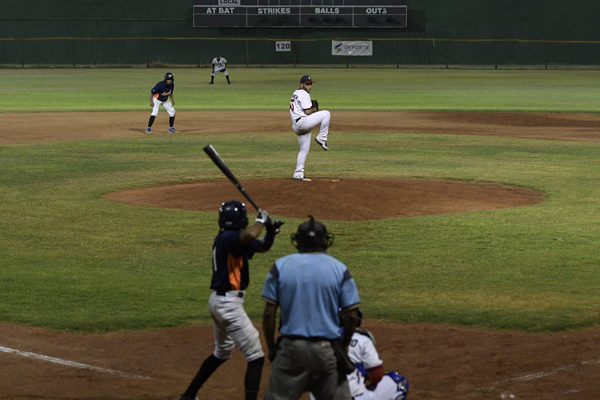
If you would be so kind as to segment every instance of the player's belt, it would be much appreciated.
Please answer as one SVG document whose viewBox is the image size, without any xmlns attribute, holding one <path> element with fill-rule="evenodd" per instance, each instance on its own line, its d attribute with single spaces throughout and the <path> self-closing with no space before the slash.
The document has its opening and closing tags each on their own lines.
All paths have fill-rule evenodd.
<svg viewBox="0 0 600 400">
<path fill-rule="evenodd" d="M 236 297 L 243 298 L 244 296 L 244 292 L 242 291 L 216 291 L 216 295 L 221 296 L 232 297 Z"/>
<path fill-rule="evenodd" d="M 302 340 L 314 342 L 323 341 L 330 341 L 332 340 L 327 338 L 321 337 L 308 337 L 293 335 L 284 335 L 281 337 L 291 340 Z"/>
<path fill-rule="evenodd" d="M 303 117 L 299 117 L 295 120 L 295 124 L 296 123 Z"/>
</svg>

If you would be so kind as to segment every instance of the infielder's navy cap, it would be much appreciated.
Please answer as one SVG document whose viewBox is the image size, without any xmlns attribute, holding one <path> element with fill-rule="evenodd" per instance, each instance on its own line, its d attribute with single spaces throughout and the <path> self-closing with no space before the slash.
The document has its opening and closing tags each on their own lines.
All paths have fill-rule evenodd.
<svg viewBox="0 0 600 400">
<path fill-rule="evenodd" d="M 300 83 L 312 83 L 312 79 L 310 75 L 305 75 L 300 79 Z"/>
</svg>

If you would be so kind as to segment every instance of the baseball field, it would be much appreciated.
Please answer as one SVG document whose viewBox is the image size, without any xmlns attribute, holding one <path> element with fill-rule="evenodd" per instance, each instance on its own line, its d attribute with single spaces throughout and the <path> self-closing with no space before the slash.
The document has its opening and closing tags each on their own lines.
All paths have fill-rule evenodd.
<svg viewBox="0 0 600 400">
<path fill-rule="evenodd" d="M 149 136 L 144 133 L 150 112 L 149 91 L 167 70 L 149 69 L 0 69 L 0 82 L 5 92 L 0 105 L 0 399 L 175 399 L 186 387 L 200 363 L 212 350 L 212 332 L 207 305 L 211 268 L 210 249 L 217 230 L 217 208 L 222 201 L 242 197 L 201 150 L 211 143 L 261 206 L 285 223 L 271 251 L 251 260 L 251 282 L 244 305 L 259 328 L 264 303 L 260 300 L 261 285 L 274 260 L 295 250 L 288 239 L 309 213 L 325 223 L 337 238 L 329 252 L 348 266 L 358 286 L 366 327 L 374 331 L 384 367 L 409 377 L 412 399 L 596 399 L 600 372 L 600 254 L 597 243 L 600 236 L 600 71 L 356 69 L 247 69 L 230 67 L 231 86 L 219 74 L 211 87 L 209 69 L 174 69 L 178 134 L 167 133 L 168 116 L 162 108 Z M 313 144 L 305 169 L 312 182 L 296 182 L 291 179 L 299 146 L 288 116 L 288 98 L 305 72 L 315 79 L 311 94 L 332 116 L 328 153 Z M 199 394 L 216 399 L 241 397 L 245 361 L 239 352 L 209 380 Z M 261 387 L 264 392 L 270 368 L 267 362 Z"/>
</svg>

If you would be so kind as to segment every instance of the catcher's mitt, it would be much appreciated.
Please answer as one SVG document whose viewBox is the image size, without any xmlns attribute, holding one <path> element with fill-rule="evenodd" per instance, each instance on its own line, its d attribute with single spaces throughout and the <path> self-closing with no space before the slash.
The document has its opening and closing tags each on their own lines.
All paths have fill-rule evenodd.
<svg viewBox="0 0 600 400">
<path fill-rule="evenodd" d="M 315 111 L 319 111 L 319 104 L 317 100 L 312 100 L 312 107 L 313 107 L 317 110 Z"/>
</svg>

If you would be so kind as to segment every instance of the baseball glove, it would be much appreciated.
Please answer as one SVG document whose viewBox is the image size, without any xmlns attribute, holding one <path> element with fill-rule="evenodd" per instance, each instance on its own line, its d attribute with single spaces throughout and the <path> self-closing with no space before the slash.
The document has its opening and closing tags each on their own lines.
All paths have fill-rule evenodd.
<svg viewBox="0 0 600 400">
<path fill-rule="evenodd" d="M 315 111 L 319 111 L 319 104 L 317 100 L 312 100 L 312 107 L 313 107 L 317 110 Z"/>
</svg>

